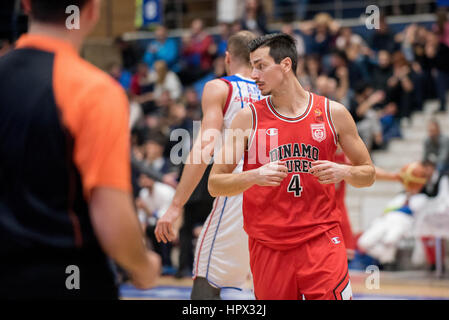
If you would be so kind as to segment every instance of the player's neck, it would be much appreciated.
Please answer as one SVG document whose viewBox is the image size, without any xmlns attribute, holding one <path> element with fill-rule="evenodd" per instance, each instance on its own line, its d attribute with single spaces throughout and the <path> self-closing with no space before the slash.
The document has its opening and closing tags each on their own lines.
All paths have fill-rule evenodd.
<svg viewBox="0 0 449 320">
<path fill-rule="evenodd" d="M 279 112 L 286 115 L 294 115 L 301 114 L 306 108 L 309 97 L 308 92 L 304 90 L 298 80 L 294 77 L 290 77 L 281 84 L 277 90 L 273 90 L 271 98 L 274 105 Z"/>
<path fill-rule="evenodd" d="M 229 69 L 230 73 L 230 75 L 234 75 L 238 74 L 245 78 L 251 79 L 251 68 L 247 67 L 249 66 L 237 65 L 233 66 L 231 65 Z"/>
<path fill-rule="evenodd" d="M 76 51 L 80 51 L 83 43 L 84 37 L 76 31 L 69 30 L 59 25 L 49 24 L 45 23 L 33 22 L 30 26 L 28 34 L 33 35 L 39 35 L 51 37 L 69 43 L 74 47 Z"/>
</svg>

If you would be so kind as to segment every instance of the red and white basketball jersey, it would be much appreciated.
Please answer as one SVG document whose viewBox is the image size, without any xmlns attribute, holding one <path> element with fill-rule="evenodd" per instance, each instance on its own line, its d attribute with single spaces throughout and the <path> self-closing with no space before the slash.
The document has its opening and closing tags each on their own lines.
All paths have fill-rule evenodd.
<svg viewBox="0 0 449 320">
<path fill-rule="evenodd" d="M 336 204 L 335 197 L 335 185 L 321 185 L 315 176 L 309 173 L 312 161 L 325 160 L 333 161 L 337 145 L 337 136 L 332 121 L 329 108 L 329 100 L 324 97 L 309 93 L 308 106 L 303 114 L 294 118 L 283 116 L 276 111 L 269 97 L 250 105 L 253 115 L 253 133 L 248 142 L 248 149 L 245 153 L 243 171 L 255 169 L 269 162 L 280 160 L 287 161 L 288 175 L 278 187 L 267 187 L 255 185 L 243 193 L 243 205 L 244 227 L 249 236 L 256 239 L 267 246 L 280 250 L 292 248 L 332 228 L 340 222 L 341 214 Z"/>
<path fill-rule="evenodd" d="M 254 80 L 249 79 L 242 76 L 238 74 L 235 75 L 219 78 L 227 83 L 229 88 L 227 100 L 223 110 L 224 122 L 223 129 L 230 127 L 235 115 L 249 103 L 252 103 L 259 100 L 263 97 L 260 92 Z"/>
</svg>

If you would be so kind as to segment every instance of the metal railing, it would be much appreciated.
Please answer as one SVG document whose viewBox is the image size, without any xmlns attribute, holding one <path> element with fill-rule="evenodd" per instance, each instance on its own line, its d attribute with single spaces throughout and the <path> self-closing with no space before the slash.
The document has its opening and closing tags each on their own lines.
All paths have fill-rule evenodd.
<svg viewBox="0 0 449 320">
<path fill-rule="evenodd" d="M 434 13 L 436 5 L 436 0 L 379 0 L 375 1 L 371 0 L 335 0 L 331 1 L 293 0 L 261 0 L 265 5 L 268 21 L 269 23 L 278 22 L 285 20 L 300 20 L 312 18 L 316 13 L 323 12 L 328 12 L 333 18 L 340 19 L 354 18 L 364 13 L 367 6 L 371 5 L 375 5 L 379 7 L 381 11 L 386 12 L 388 16 L 397 15 L 424 14 Z M 164 0 L 164 7 L 169 4 L 172 9 L 169 14 L 169 24 L 174 28 L 182 28 L 187 26 L 190 21 L 196 18 L 201 18 L 207 20 L 209 25 L 216 25 L 217 9 L 217 0 Z M 212 10 L 202 10 L 201 8 L 210 7 L 210 4 L 215 4 Z"/>
</svg>

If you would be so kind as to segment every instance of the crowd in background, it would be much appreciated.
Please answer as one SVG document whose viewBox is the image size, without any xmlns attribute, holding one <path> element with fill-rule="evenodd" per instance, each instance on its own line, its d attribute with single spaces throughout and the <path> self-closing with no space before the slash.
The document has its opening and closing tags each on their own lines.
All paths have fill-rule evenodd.
<svg viewBox="0 0 449 320">
<path fill-rule="evenodd" d="M 269 30 L 261 2 L 248 0 L 245 12 L 242 18 L 233 23 L 220 23 L 218 34 L 209 34 L 200 18 L 193 20 L 189 29 L 182 38 L 170 38 L 166 26 L 158 26 L 155 31 L 155 38 L 142 45 L 117 39 L 116 44 L 121 50 L 123 65 L 111 65 L 109 72 L 127 90 L 130 100 L 133 156 L 161 174 L 170 195 L 163 198 L 165 202 L 150 210 L 145 203 L 156 189 L 161 189 L 160 183 L 144 176 L 136 179 L 135 192 L 138 209 L 156 217 L 169 203 L 183 166 L 170 162 L 170 150 L 181 140 L 171 141 L 170 136 L 175 129 L 186 129 L 193 137 L 193 121 L 201 119 L 201 95 L 204 84 L 211 79 L 225 76 L 224 56 L 228 37 L 239 30 L 247 29 L 257 34 L 282 31 L 295 37 L 299 58 L 296 74 L 304 89 L 340 102 L 347 107 L 356 122 L 359 132 L 369 151 L 388 148 L 388 142 L 393 138 L 401 138 L 401 127 L 409 121 L 412 113 L 423 109 L 424 102 L 429 99 L 439 99 L 439 112 L 446 112 L 446 95 L 449 85 L 449 25 L 446 10 L 436 12 L 436 22 L 429 26 L 414 23 L 395 33 L 386 22 L 385 16 L 381 16 L 379 28 L 362 35 L 347 27 L 342 27 L 327 13 L 316 14 L 312 20 L 282 24 L 281 30 Z M 166 273 L 174 272 L 170 257 L 170 247 L 158 248 L 165 258 L 164 264 Z M 190 224 L 190 233 L 197 236 L 199 223 Z M 146 224 L 155 226 L 155 220 Z M 159 245 L 153 240 L 154 247 Z"/>
</svg>

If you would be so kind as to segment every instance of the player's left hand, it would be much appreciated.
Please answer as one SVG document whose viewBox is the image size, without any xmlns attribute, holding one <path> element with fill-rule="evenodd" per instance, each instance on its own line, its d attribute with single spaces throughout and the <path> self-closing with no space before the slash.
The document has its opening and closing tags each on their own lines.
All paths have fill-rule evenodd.
<svg viewBox="0 0 449 320">
<path fill-rule="evenodd" d="M 350 166 L 342 164 L 338 164 L 334 162 L 323 160 L 312 162 L 312 168 L 308 171 L 319 179 L 317 180 L 322 184 L 333 184 L 338 183 L 345 179 L 349 174 Z"/>
</svg>

